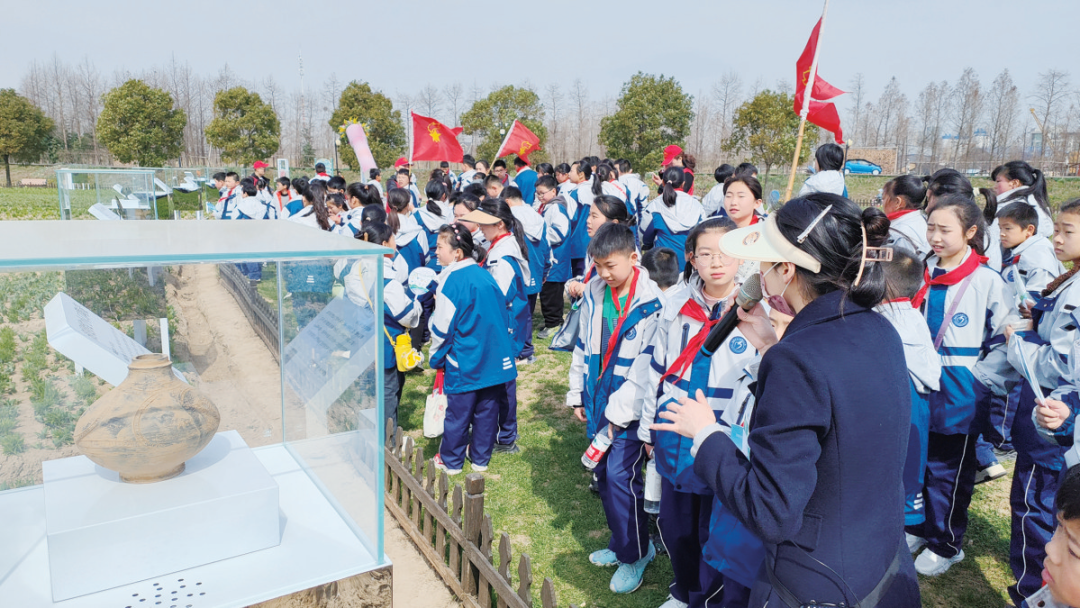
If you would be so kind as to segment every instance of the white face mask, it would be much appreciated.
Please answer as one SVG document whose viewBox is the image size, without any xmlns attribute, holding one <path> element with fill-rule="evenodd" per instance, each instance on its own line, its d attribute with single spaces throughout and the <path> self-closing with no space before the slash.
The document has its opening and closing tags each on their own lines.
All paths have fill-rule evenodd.
<svg viewBox="0 0 1080 608">
<path fill-rule="evenodd" d="M 765 273 L 761 275 L 761 286 L 762 292 L 766 299 L 770 307 L 785 315 L 794 317 L 796 314 L 788 303 L 782 297 L 790 283 L 786 283 L 784 288 L 779 295 L 768 295 L 767 292 L 765 277 L 776 268 L 780 264 L 776 263 L 771 267 Z"/>
</svg>

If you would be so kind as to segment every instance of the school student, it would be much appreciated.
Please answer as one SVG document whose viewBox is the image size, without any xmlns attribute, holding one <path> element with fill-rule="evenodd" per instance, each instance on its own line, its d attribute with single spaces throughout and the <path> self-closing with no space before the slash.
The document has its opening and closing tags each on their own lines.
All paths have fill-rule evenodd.
<svg viewBox="0 0 1080 608">
<path fill-rule="evenodd" d="M 672 432 L 651 432 L 651 428 L 668 405 L 702 390 L 715 412 L 722 412 L 727 407 L 735 381 L 746 365 L 756 357 L 757 351 L 737 327 L 709 358 L 699 352 L 709 332 L 733 301 L 738 289 L 734 281 L 740 262 L 719 250 L 720 237 L 736 227 L 728 218 L 710 218 L 694 227 L 686 239 L 691 252 L 685 267 L 685 283 L 666 297 L 667 301 L 654 338 L 648 382 L 638 434 L 640 440 L 653 446 L 652 452 L 662 484 L 658 526 L 672 562 L 674 581 L 669 587 L 672 598 L 684 606 L 702 607 L 727 585 L 724 597 L 730 599 L 749 595 L 748 587 L 736 592 L 737 583 L 726 581 L 702 559 L 702 551 L 708 539 L 713 495 L 707 484 L 693 472 L 692 441 Z"/>
<path fill-rule="evenodd" d="M 504 189 L 504 199 L 516 219 L 521 223 L 526 248 L 528 252 L 529 274 L 529 281 L 526 285 L 525 291 L 528 303 L 527 308 L 530 321 L 534 314 L 538 297 L 550 268 L 551 249 L 548 241 L 546 221 L 531 205 L 526 203 L 519 189 L 511 186 Z M 535 362 L 534 354 L 535 350 L 532 340 L 532 326 L 531 323 L 518 365 Z"/>
<path fill-rule="evenodd" d="M 398 370 L 393 342 L 419 322 L 421 308 L 414 293 L 395 279 L 393 265 L 394 253 L 387 253 L 380 262 L 383 266 L 383 315 L 385 332 L 383 345 L 384 361 L 384 416 L 392 420 L 395 429 L 398 424 L 398 409 L 404 387 L 405 373 Z M 359 260 L 342 260 L 335 263 L 334 274 L 344 285 L 346 296 L 355 304 L 363 308 L 370 308 L 376 297 L 376 268 L 368 268 Z M 365 225 L 354 238 L 395 250 L 393 231 L 383 222 Z M 432 291 L 424 296 L 434 296 Z"/>
<path fill-rule="evenodd" d="M 918 310 L 912 306 L 912 300 L 921 288 L 926 267 L 922 259 L 904 249 L 893 249 L 892 261 L 882 263 L 886 281 L 886 300 L 874 309 L 891 322 L 903 342 L 904 354 L 908 372 L 911 398 L 911 428 L 907 448 L 907 460 L 904 467 L 904 524 L 911 527 L 925 522 L 923 490 L 927 456 L 930 415 L 929 393 L 940 390 L 941 358 L 934 346 L 926 320 Z"/>
<path fill-rule="evenodd" d="M 454 217 L 452 208 L 448 201 L 449 191 L 444 182 L 437 180 L 432 180 L 427 183 L 425 190 L 427 201 L 425 205 L 414 212 L 414 216 L 418 224 L 423 230 L 428 243 L 434 243 L 441 227 L 452 223 Z M 429 255 L 427 258 L 426 267 L 439 271 L 437 256 Z"/>
<path fill-rule="evenodd" d="M 570 191 L 574 189 L 577 184 L 570 178 L 571 166 L 567 163 L 561 163 L 554 167 L 554 175 L 558 184 L 559 195 L 568 196 Z"/>
<path fill-rule="evenodd" d="M 548 339 L 563 323 L 564 290 L 566 282 L 571 278 L 570 270 L 570 218 L 567 212 L 567 200 L 559 193 L 557 180 L 547 174 L 538 178 L 536 186 L 536 198 L 539 203 L 538 213 L 544 218 L 551 255 L 551 266 L 543 283 L 539 297 L 544 323 L 544 327 L 537 334 L 537 339 Z"/>
<path fill-rule="evenodd" d="M 1043 582 L 1040 573 L 1045 554 L 1042 548 L 1049 541 L 1055 526 L 1054 494 L 1065 463 L 1066 448 L 1042 438 L 1033 420 L 1036 396 L 1028 376 L 1022 376 L 1018 397 L 1009 401 L 1017 405 L 1010 436 L 1017 455 L 1011 494 L 1012 530 L 1010 561 L 1017 583 L 1009 588 L 1010 595 L 1016 604 L 1039 589 Z M 1059 261 L 1074 263 L 1073 269 L 1057 277 L 1043 290 L 1031 311 L 1032 327 L 1030 331 L 1014 332 L 1012 327 L 1006 329 L 1009 361 L 1019 373 L 1024 367 L 1024 355 L 1043 395 L 1049 395 L 1061 385 L 1068 383 L 1070 374 L 1068 358 L 1078 335 L 1076 306 L 1080 306 L 1080 280 L 1075 276 L 1080 268 L 1080 201 L 1073 201 L 1063 205 L 1055 225 L 1053 246 Z"/>
<path fill-rule="evenodd" d="M 1006 282 L 1012 284 L 1018 278 L 1034 302 L 1051 281 L 1066 271 L 1056 255 L 1054 246 L 1049 239 L 1037 235 L 1039 217 L 1035 208 L 1029 205 L 1011 205 L 998 212 L 996 219 L 999 230 L 999 241 L 1003 252 L 1002 267 L 1002 275 Z"/>
<path fill-rule="evenodd" d="M 308 179 L 301 177 L 290 181 L 290 199 L 284 207 L 279 215 L 279 219 L 287 219 L 291 216 L 301 211 L 304 207 L 303 194 L 309 184 Z"/>
<path fill-rule="evenodd" d="M 410 191 L 404 188 L 396 188 L 389 191 L 387 195 L 388 213 L 396 219 L 397 229 L 395 236 L 396 247 L 406 261 L 410 273 L 417 268 L 425 266 L 430 253 L 429 244 L 426 233 L 417 220 L 414 213 L 415 209 Z M 394 222 L 388 222 L 393 228 Z"/>
<path fill-rule="evenodd" d="M 724 211 L 723 206 L 725 194 L 725 181 L 735 173 L 735 169 L 731 164 L 724 163 L 715 169 L 714 173 L 714 177 L 716 184 L 705 196 L 702 200 L 703 214 L 707 217 L 720 214 Z"/>
<path fill-rule="evenodd" d="M 763 209 L 762 188 L 760 182 L 754 177 L 743 174 L 729 176 L 723 183 L 723 204 L 724 215 L 730 219 L 740 228 L 755 224 L 764 217 L 759 213 Z"/>
<path fill-rule="evenodd" d="M 318 181 L 323 181 L 324 183 L 329 182 L 331 176 L 326 172 L 326 168 L 324 163 L 317 163 L 315 166 L 316 175 L 310 179 L 311 182 Z"/>
<path fill-rule="evenodd" d="M 598 164 L 595 173 L 595 178 L 600 184 L 600 192 L 593 194 L 612 196 L 623 201 L 629 216 L 636 217 L 634 211 L 630 193 L 625 185 L 618 181 L 618 171 L 610 164 L 602 162 Z"/>
<path fill-rule="evenodd" d="M 662 194 L 650 203 L 643 213 L 642 223 L 639 229 L 643 248 L 650 248 L 654 246 L 668 247 L 677 252 L 680 266 L 685 264 L 684 254 L 686 238 L 691 228 L 701 222 L 703 214 L 701 203 L 679 188 L 683 181 L 684 172 L 679 167 L 670 167 L 664 171 L 662 179 Z"/>
<path fill-rule="evenodd" d="M 500 287 L 491 275 L 476 264 L 470 233 L 457 223 L 440 228 L 436 249 L 442 271 L 439 275 L 435 310 L 430 323 L 432 337 L 430 364 L 442 377 L 447 406 L 443 437 L 433 465 L 451 475 L 460 473 L 467 455 L 474 471 L 482 472 L 487 469 L 499 430 L 498 413 L 507 408 L 507 385 L 516 379 L 515 354 L 506 328 L 510 321 Z"/>
<path fill-rule="evenodd" d="M 930 394 L 930 428 L 924 490 L 925 522 L 920 526 L 906 526 L 908 547 L 913 554 L 925 545 L 926 549 L 915 560 L 916 571 L 926 576 L 939 576 L 964 558 L 963 543 L 978 463 L 976 453 L 977 438 L 985 426 L 991 394 L 1005 396 L 1005 380 L 1012 375 L 1004 348 L 1004 328 L 1018 319 L 1013 299 L 999 274 L 986 266 L 983 254 L 986 223 L 977 205 L 965 195 L 947 195 L 936 198 L 928 222 L 928 241 L 934 253 L 928 258 L 923 287 L 912 301 L 924 314 L 938 353 L 942 355 L 941 389 Z"/>
<path fill-rule="evenodd" d="M 913 175 L 903 175 L 890 180 L 882 187 L 882 208 L 890 222 L 890 235 L 887 246 L 908 251 L 923 259 L 931 250 L 926 238 L 926 220 L 921 211 L 927 190 L 922 180 Z"/>
<path fill-rule="evenodd" d="M 470 192 L 461 192 L 453 203 L 455 221 L 465 226 L 471 233 L 475 251 L 481 251 L 480 260 L 485 256 L 488 243 L 484 237 L 477 224 L 461 219 L 470 212 L 478 209 L 482 200 Z"/>
<path fill-rule="evenodd" d="M 608 223 L 615 223 L 629 226 L 630 217 L 624 204 L 618 198 L 605 195 L 593 197 L 585 223 L 585 234 L 590 240 L 602 226 Z M 594 275 L 594 263 L 588 256 L 582 261 L 583 272 L 566 283 L 566 292 L 573 298 L 578 298 L 582 296 L 585 290 L 585 285 Z"/>
<path fill-rule="evenodd" d="M 506 186 L 498 175 L 492 174 L 486 177 L 483 182 L 486 198 L 500 198 Z"/>
<path fill-rule="evenodd" d="M 241 197 L 236 203 L 232 219 L 277 219 L 277 207 L 272 201 L 260 196 L 254 179 L 250 177 L 245 177 L 240 184 Z"/>
<path fill-rule="evenodd" d="M 632 169 L 630 161 L 626 159 L 617 159 L 614 165 L 617 171 L 619 182 L 626 188 L 630 201 L 630 215 L 635 218 L 637 223 L 641 223 L 644 206 L 649 201 L 650 189 Z"/>
<path fill-rule="evenodd" d="M 518 185 L 515 180 L 511 179 L 507 171 L 507 166 L 505 160 L 501 159 L 498 159 L 493 162 L 490 175 L 497 177 L 504 188 L 511 186 L 517 187 Z"/>
<path fill-rule="evenodd" d="M 568 201 L 567 210 L 571 220 L 570 251 L 572 276 L 583 276 L 585 272 L 585 260 L 589 238 L 587 232 L 586 223 L 594 197 L 602 192 L 600 187 L 594 179 L 592 169 L 585 158 L 570 165 L 569 179 L 573 186 L 568 186 L 565 195 Z"/>
<path fill-rule="evenodd" d="M 474 178 L 477 172 L 476 169 L 476 162 L 472 155 L 466 154 L 462 158 L 462 163 L 467 169 L 461 173 L 458 179 L 456 189 L 461 191 L 467 186 L 473 183 Z"/>
<path fill-rule="evenodd" d="M 215 207 L 215 215 L 217 219 L 233 219 L 235 214 L 235 208 L 239 201 L 240 195 L 239 185 L 240 179 L 237 173 L 233 172 L 228 172 L 225 176 L 225 187 Z"/>
<path fill-rule="evenodd" d="M 991 174 L 995 184 L 994 188 L 996 203 L 996 211 L 999 212 L 1017 203 L 1023 203 L 1033 208 L 1038 215 L 1037 235 L 1044 238 L 1052 238 L 1054 229 L 1054 223 L 1050 209 L 1046 182 L 1042 171 L 1035 169 L 1024 161 L 1011 161 L 995 168 Z M 995 222 L 990 225 L 989 236 L 995 244 L 998 230 Z"/>
<path fill-rule="evenodd" d="M 387 196 L 389 197 L 389 193 L 396 189 L 401 189 L 407 192 L 414 208 L 419 208 L 422 201 L 422 196 L 418 188 L 412 182 L 412 176 L 407 168 L 401 168 L 395 174 L 393 179 L 390 183 Z"/>
<path fill-rule="evenodd" d="M 661 292 L 665 296 L 675 285 L 679 283 L 681 270 L 678 266 L 678 258 L 673 250 L 663 247 L 647 250 L 642 256 L 642 266 L 646 268 Z M 666 304 L 666 297 L 661 297 L 662 304 Z"/>
<path fill-rule="evenodd" d="M 531 276 L 523 228 L 502 199 L 485 199 L 478 210 L 465 215 L 462 219 L 479 225 L 490 245 L 481 267 L 490 272 L 501 290 L 509 321 L 506 331 L 510 337 L 514 359 L 519 360 L 533 354 L 524 352 L 527 338 L 531 337 L 532 319 L 528 311 L 526 289 Z M 499 453 L 515 454 L 521 450 L 518 446 L 516 380 L 507 384 L 508 403 L 499 410 L 499 430 L 494 452 Z"/>
<path fill-rule="evenodd" d="M 309 183 L 302 196 L 304 207 L 294 214 L 289 216 L 287 220 L 326 231 L 330 231 L 332 227 L 329 220 L 329 214 L 326 204 L 327 193 L 324 180 L 316 180 Z"/>
<path fill-rule="evenodd" d="M 532 206 L 534 202 L 536 182 L 538 178 L 537 172 L 530 167 L 528 161 L 516 155 L 513 161 L 516 173 L 514 179 L 520 192 L 522 198 L 526 204 Z"/>
<path fill-rule="evenodd" d="M 337 234 L 350 236 L 354 236 L 354 234 L 348 225 L 349 220 L 348 211 L 348 204 L 344 196 L 339 192 L 328 192 L 326 201 L 331 225 L 331 231 Z"/>
<path fill-rule="evenodd" d="M 588 246 L 596 267 L 596 275 L 588 282 L 582 305 L 580 336 L 573 353 L 566 404 L 572 408 L 576 418 L 586 424 L 586 435 L 591 440 L 598 434 L 606 434 L 611 444 L 596 467 L 595 473 L 608 526 L 612 534 L 607 548 L 595 551 L 588 557 L 592 564 L 604 567 L 618 567 L 608 587 L 615 593 L 631 593 L 641 585 L 644 569 L 655 556 L 655 549 L 649 537 L 644 506 L 642 468 L 646 460 L 645 442 L 640 439 L 638 430 L 653 335 L 657 328 L 661 309 L 659 291 L 646 270 L 638 265 L 639 258 L 632 229 L 624 225 L 610 224 L 600 228 Z"/>
<path fill-rule="evenodd" d="M 375 188 L 377 191 L 381 199 L 385 200 L 385 192 L 384 188 L 380 182 L 381 170 L 377 168 L 371 168 L 369 171 L 369 178 L 366 184 Z"/>
<path fill-rule="evenodd" d="M 1073 467 L 1064 475 L 1055 500 L 1054 507 L 1056 514 L 1055 530 L 1051 540 L 1046 546 L 1045 551 L 1047 557 L 1044 563 L 1044 579 L 1052 599 L 1058 603 L 1059 608 L 1080 607 L 1080 467 Z M 1036 602 L 1029 601 L 1027 606 L 1039 606 Z"/>
<path fill-rule="evenodd" d="M 815 163 L 817 172 L 806 180 L 800 189 L 798 196 L 802 197 L 813 192 L 827 192 L 842 196 L 846 196 L 847 191 L 843 174 L 844 154 L 843 148 L 834 143 L 827 143 L 818 147 L 815 153 Z"/>
</svg>

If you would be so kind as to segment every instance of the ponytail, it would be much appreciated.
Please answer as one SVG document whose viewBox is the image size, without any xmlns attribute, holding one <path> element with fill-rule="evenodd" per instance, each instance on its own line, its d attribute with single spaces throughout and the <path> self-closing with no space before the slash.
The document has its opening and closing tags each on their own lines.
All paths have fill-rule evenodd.
<svg viewBox="0 0 1080 608">
<path fill-rule="evenodd" d="M 500 198 L 492 198 L 481 201 L 480 210 L 501 220 L 509 232 L 511 232 L 516 240 L 524 260 L 528 262 L 528 250 L 525 241 L 524 229 L 521 223 L 513 214 L 510 208 L 504 200 Z"/>
<path fill-rule="evenodd" d="M 484 256 L 478 255 L 484 251 L 478 248 L 474 243 L 471 232 L 459 223 L 452 223 L 440 228 L 437 238 L 446 240 L 447 244 L 452 250 L 455 249 L 462 251 L 464 258 L 471 258 L 477 261 L 482 260 Z"/>
<path fill-rule="evenodd" d="M 1015 179 L 1024 186 L 1004 201 L 1006 202 L 1031 196 L 1048 216 L 1052 216 L 1049 204 L 1046 181 L 1043 172 L 1032 167 L 1026 161 L 1011 161 L 995 168 L 991 174 L 991 179 L 996 180 L 999 176 L 1003 176 L 1011 180 Z"/>
<path fill-rule="evenodd" d="M 317 222 L 320 228 L 326 231 L 330 231 L 329 214 L 326 204 L 326 187 L 320 179 L 309 183 L 303 194 L 303 198 L 311 203 Z"/>
<path fill-rule="evenodd" d="M 983 216 L 987 224 L 991 224 L 996 219 L 998 204 L 996 193 L 991 188 L 979 188 L 978 190 L 980 194 L 982 194 L 986 202 L 983 211 Z"/>
<path fill-rule="evenodd" d="M 447 196 L 448 191 L 445 184 L 440 179 L 434 180 L 428 182 L 425 189 L 425 193 L 428 199 L 426 206 L 427 211 L 438 217 L 442 217 L 443 209 L 438 203 L 444 200 Z M 434 170 L 441 173 L 440 169 Z"/>
<path fill-rule="evenodd" d="M 662 199 L 664 204 L 669 208 L 675 205 L 677 198 L 677 190 L 684 182 L 684 172 L 682 168 L 676 167 L 670 167 L 664 170 L 662 177 Z"/>
<path fill-rule="evenodd" d="M 382 245 L 390 241 L 394 233 L 390 227 L 386 224 L 381 222 L 372 222 L 365 225 L 355 236 L 356 239 L 377 245 Z"/>
</svg>

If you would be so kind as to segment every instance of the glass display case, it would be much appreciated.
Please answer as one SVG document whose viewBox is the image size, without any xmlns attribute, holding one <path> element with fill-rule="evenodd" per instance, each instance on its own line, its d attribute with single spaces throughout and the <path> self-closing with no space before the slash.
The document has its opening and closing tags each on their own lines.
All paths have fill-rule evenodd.
<svg viewBox="0 0 1080 608">
<path fill-rule="evenodd" d="M 0 222 L 0 383 L 0 553 L 0 605 L 25 607 L 244 606 L 286 596 L 389 567 L 383 549 L 383 368 L 382 259 L 386 249 L 290 222 L 117 222 Z M 89 462 L 74 443 L 78 417 L 123 380 L 135 355 L 161 352 L 171 357 L 174 375 L 215 403 L 221 422 L 211 443 L 175 478 L 147 484 L 122 483 L 114 473 Z M 257 550 L 241 549 L 243 529 L 256 520 L 254 510 L 271 509 L 273 542 Z M 348 273 L 358 273 L 372 289 L 370 301 L 355 302 L 342 295 L 341 282 Z M 240 483 L 222 488 L 234 455 L 250 452 Z M 183 534 L 152 522 L 183 521 L 190 506 L 195 527 Z M 93 183 L 110 188 L 116 172 L 90 172 Z M 267 484 L 248 490 L 249 480 L 266 477 Z M 232 524 L 232 510 L 253 515 Z M 218 555 L 205 563 L 191 556 Z M 257 506 L 248 499 L 260 492 Z"/>
<path fill-rule="evenodd" d="M 65 168 L 56 170 L 61 219 L 87 219 L 93 217 L 100 219 L 159 219 L 159 199 L 167 199 L 171 191 L 164 183 L 157 180 L 153 169 L 94 169 L 90 168 L 76 169 Z M 162 217 L 167 216 L 167 208 L 162 208 Z"/>
</svg>

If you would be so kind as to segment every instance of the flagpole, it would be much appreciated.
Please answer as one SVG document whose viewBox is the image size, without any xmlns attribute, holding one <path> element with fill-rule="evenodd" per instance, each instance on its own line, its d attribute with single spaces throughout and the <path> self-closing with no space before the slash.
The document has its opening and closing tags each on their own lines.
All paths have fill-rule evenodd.
<svg viewBox="0 0 1080 608">
<path fill-rule="evenodd" d="M 408 168 L 410 175 L 410 182 L 411 184 L 412 167 L 414 150 L 415 136 L 415 129 L 409 129 L 412 134 L 409 140 L 409 147 Z M 409 113 L 410 127 L 415 124 L 414 112 L 410 109 Z"/>
<path fill-rule="evenodd" d="M 815 80 L 822 37 L 825 29 L 828 4 L 829 0 L 825 0 L 817 41 L 806 85 L 803 90 L 803 106 L 800 113 L 800 124 L 792 166 L 784 198 L 785 202 L 791 199 L 795 177 L 798 167 L 802 144 Z"/>
</svg>

